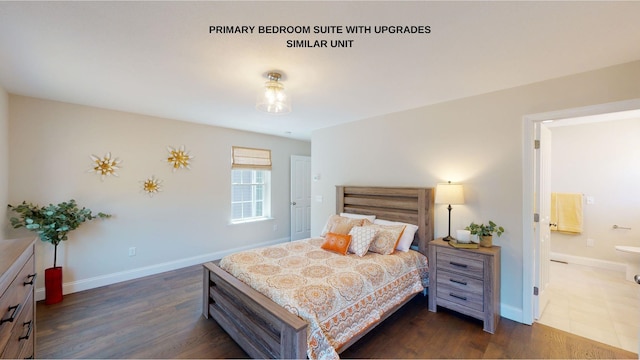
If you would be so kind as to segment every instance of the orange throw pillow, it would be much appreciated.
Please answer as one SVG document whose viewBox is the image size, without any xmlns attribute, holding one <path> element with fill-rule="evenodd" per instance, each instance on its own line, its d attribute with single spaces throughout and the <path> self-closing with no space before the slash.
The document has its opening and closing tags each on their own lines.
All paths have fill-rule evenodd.
<svg viewBox="0 0 640 360">
<path fill-rule="evenodd" d="M 346 234 L 338 234 L 330 232 L 326 234 L 325 239 L 320 248 L 330 251 L 335 252 L 342 255 L 346 255 L 348 249 L 351 241 L 351 235 Z"/>
</svg>

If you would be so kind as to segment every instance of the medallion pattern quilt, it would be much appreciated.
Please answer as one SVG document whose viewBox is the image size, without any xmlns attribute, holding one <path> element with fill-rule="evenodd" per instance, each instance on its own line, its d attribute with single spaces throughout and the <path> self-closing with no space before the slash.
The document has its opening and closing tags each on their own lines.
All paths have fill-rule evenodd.
<svg viewBox="0 0 640 360">
<path fill-rule="evenodd" d="M 355 336 L 380 319 L 382 314 L 416 293 L 422 291 L 428 282 L 428 266 L 426 257 L 415 251 L 404 252 L 398 251 L 390 255 L 382 255 L 370 252 L 362 257 L 353 254 L 341 255 L 321 249 L 323 238 L 312 238 L 237 253 L 224 257 L 220 263 L 220 267 L 294 314 L 306 320 L 309 324 L 307 338 L 309 359 L 339 359 L 336 350 Z"/>
</svg>

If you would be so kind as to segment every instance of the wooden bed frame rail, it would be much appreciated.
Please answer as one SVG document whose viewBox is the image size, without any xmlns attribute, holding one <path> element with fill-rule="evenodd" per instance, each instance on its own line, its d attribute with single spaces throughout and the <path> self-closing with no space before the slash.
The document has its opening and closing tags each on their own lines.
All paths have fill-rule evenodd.
<svg viewBox="0 0 640 360">
<path fill-rule="evenodd" d="M 226 332 L 253 358 L 299 359 L 307 357 L 307 322 L 285 309 L 220 268 L 214 262 L 204 264 L 204 290 L 203 313 L 206 318 L 213 317 Z"/>
<path fill-rule="evenodd" d="M 220 268 L 217 261 L 204 264 L 203 289 L 203 315 L 207 318 L 211 317 L 253 358 L 301 359 L 307 357 L 307 322 L 287 310 Z M 433 239 L 433 206 L 434 200 L 432 188 L 400 188 L 378 187 L 336 186 L 336 213 L 342 212 L 374 215 L 378 218 L 415 224 L 419 227 L 414 240 L 420 252 L 427 255 L 427 243 Z M 414 297 L 412 296 L 385 313 L 380 320 L 335 351 L 339 353 L 345 350 Z"/>
</svg>

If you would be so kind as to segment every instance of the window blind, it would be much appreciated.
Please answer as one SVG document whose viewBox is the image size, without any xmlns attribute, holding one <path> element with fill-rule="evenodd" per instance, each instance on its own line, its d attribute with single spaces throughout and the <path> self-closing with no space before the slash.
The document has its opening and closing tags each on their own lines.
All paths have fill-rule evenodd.
<svg viewBox="0 0 640 360">
<path fill-rule="evenodd" d="M 272 166 L 271 155 L 271 150 L 263 149 L 258 149 L 234 146 L 232 148 L 232 169 L 250 169 L 271 170 Z"/>
</svg>

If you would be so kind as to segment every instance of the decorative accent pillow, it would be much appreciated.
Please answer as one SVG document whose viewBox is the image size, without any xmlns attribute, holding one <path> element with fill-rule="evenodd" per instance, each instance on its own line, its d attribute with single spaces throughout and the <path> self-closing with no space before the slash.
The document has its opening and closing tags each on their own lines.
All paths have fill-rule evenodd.
<svg viewBox="0 0 640 360">
<path fill-rule="evenodd" d="M 370 226 L 365 227 L 359 226 L 354 226 L 349 233 L 352 237 L 349 247 L 348 251 L 362 257 L 368 252 L 370 245 L 378 231 Z"/>
<path fill-rule="evenodd" d="M 321 234 L 322 237 L 326 236 L 326 234 L 330 232 L 338 234 L 348 234 L 352 227 L 362 225 L 363 219 L 353 219 L 336 215 L 332 215 L 328 220 Z"/>
<path fill-rule="evenodd" d="M 346 255 L 348 249 L 351 241 L 351 235 L 346 234 L 338 234 L 330 232 L 326 234 L 325 239 L 320 248 L 330 251 L 335 252 L 342 255 Z"/>
<path fill-rule="evenodd" d="M 343 213 L 345 212 L 341 213 L 340 212 L 340 216 L 354 219 L 366 219 L 373 223 L 375 221 L 376 217 L 375 215 L 365 215 L 349 213 Z"/>
<path fill-rule="evenodd" d="M 375 252 L 384 255 L 388 255 L 393 253 L 402 234 L 405 228 L 405 225 L 374 225 L 376 224 L 368 226 L 377 230 L 378 230 L 377 234 L 374 239 L 369 248 L 369 251 Z"/>
<path fill-rule="evenodd" d="M 407 252 L 410 248 L 413 242 L 415 234 L 419 227 L 416 225 L 400 222 L 391 221 L 378 219 L 374 219 L 374 224 L 383 225 L 404 225 L 406 226 L 402 235 L 395 249 L 400 251 Z"/>
</svg>

